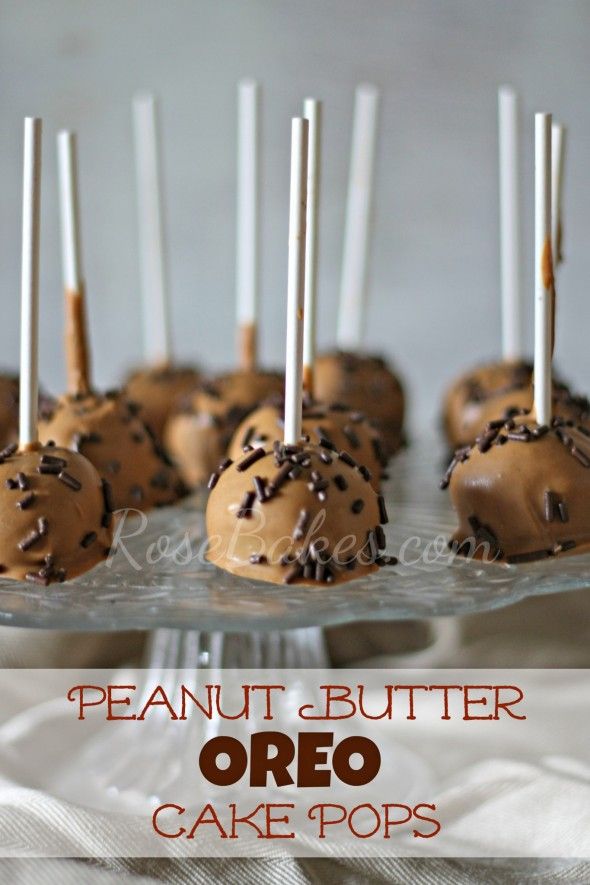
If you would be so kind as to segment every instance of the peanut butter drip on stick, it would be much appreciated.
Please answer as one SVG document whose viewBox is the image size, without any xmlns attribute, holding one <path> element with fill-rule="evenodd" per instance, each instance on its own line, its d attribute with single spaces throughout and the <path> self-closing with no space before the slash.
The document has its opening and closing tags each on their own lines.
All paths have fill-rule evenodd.
<svg viewBox="0 0 590 885">
<path fill-rule="evenodd" d="M 65 297 L 65 348 L 67 383 L 68 392 L 72 394 L 86 394 L 90 392 L 90 362 L 86 319 L 85 292 L 83 280 L 78 184 L 77 146 L 75 133 L 65 130 L 58 133 L 57 142 L 62 252 L 62 267 Z"/>
<path fill-rule="evenodd" d="M 240 369 L 245 372 L 250 372 L 256 370 L 257 360 L 257 326 L 254 322 L 238 326 L 238 356 Z"/>
<path fill-rule="evenodd" d="M 535 118 L 535 341 L 534 364 L 534 409 L 537 422 L 541 425 L 550 426 L 552 415 L 552 355 L 554 336 L 554 303 L 555 299 L 551 250 L 551 115 L 546 113 L 536 113 Z"/>
<path fill-rule="evenodd" d="M 65 333 L 65 346 L 67 385 L 68 392 L 72 394 L 87 394 L 91 391 L 90 376 L 90 358 L 87 333 L 86 310 L 83 285 L 77 290 L 66 290 L 65 297 L 65 312 L 66 316 Z"/>
<path fill-rule="evenodd" d="M 544 244 L 541 262 L 542 274 L 544 287 L 550 294 L 551 330 L 551 355 L 553 356 L 555 345 L 556 323 L 556 300 L 554 270 L 551 242 L 548 237 Z"/>
<path fill-rule="evenodd" d="M 318 213 L 321 136 L 321 102 L 312 98 L 304 100 L 303 115 L 308 121 L 309 136 L 308 165 L 306 191 L 307 197 L 306 220 L 306 241 L 304 310 L 303 373 L 302 380 L 304 389 L 312 399 L 314 395 L 313 381 L 316 346 L 316 303 L 318 268 Z"/>
</svg>

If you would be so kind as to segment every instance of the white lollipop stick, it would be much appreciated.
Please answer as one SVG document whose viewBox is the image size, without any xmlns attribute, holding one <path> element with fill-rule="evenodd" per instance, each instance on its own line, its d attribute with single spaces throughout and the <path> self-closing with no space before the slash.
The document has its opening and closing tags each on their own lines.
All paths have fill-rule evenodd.
<svg viewBox="0 0 590 885">
<path fill-rule="evenodd" d="M 516 93 L 509 87 L 502 87 L 498 93 L 499 137 L 500 231 L 501 296 L 502 310 L 502 351 L 504 360 L 515 360 L 523 357 L 523 304 L 520 207 L 519 192 L 519 150 L 518 101 Z"/>
<path fill-rule="evenodd" d="M 59 200 L 60 210 L 62 255 L 62 268 L 64 287 L 67 291 L 79 291 L 83 284 L 82 261 L 81 257 L 77 162 L 77 152 L 76 137 L 74 133 L 69 131 L 59 131 L 57 138 Z"/>
<path fill-rule="evenodd" d="M 551 114 L 537 113 L 535 117 L 535 342 L 534 365 L 534 404 L 537 422 L 541 425 L 549 425 L 552 417 L 552 361 L 553 339 L 553 303 L 554 297 L 551 249 Z"/>
<path fill-rule="evenodd" d="M 337 338 L 338 347 L 342 350 L 358 350 L 362 343 L 364 329 L 368 258 L 370 242 L 371 212 L 373 188 L 379 95 L 377 88 L 371 85 L 360 85 L 356 91 L 344 241 L 344 247 Z"/>
<path fill-rule="evenodd" d="M 552 254 L 556 268 L 563 260 L 562 251 L 563 216 L 562 208 L 566 134 L 565 126 L 558 124 L 553 124 L 551 129 L 552 149 Z"/>
<path fill-rule="evenodd" d="M 316 348 L 316 304 L 318 265 L 317 249 L 318 237 L 318 218 L 321 152 L 321 117 L 322 105 L 320 101 L 313 99 L 304 100 L 303 115 L 309 122 L 309 144 L 308 159 L 305 268 L 304 323 L 303 362 L 303 388 L 313 397 L 313 377 Z"/>
<path fill-rule="evenodd" d="M 302 411 L 302 370 L 305 274 L 306 212 L 306 201 L 309 127 L 307 119 L 293 117 L 291 133 L 291 162 L 290 185 L 288 264 L 287 328 L 286 351 L 284 444 L 298 444 L 301 437 Z"/>
<path fill-rule="evenodd" d="M 259 165 L 259 125 L 260 85 L 253 80 L 242 80 L 238 86 L 238 139 L 237 162 L 237 243 L 236 266 L 236 291 L 238 338 L 238 363 L 242 369 L 248 371 L 254 369 L 257 359 L 257 335 L 259 276 Z"/>
<path fill-rule="evenodd" d="M 39 284 L 40 204 L 42 122 L 39 118 L 26 117 L 24 125 L 23 201 L 21 287 L 21 326 L 19 448 L 25 450 L 34 447 L 38 441 L 38 318 Z"/>
<path fill-rule="evenodd" d="M 165 254 L 159 156 L 157 109 L 155 97 L 149 94 L 135 96 L 133 104 L 134 122 L 140 266 L 143 309 L 144 350 L 147 361 L 156 365 L 169 363 L 171 358 L 171 344 Z"/>
<path fill-rule="evenodd" d="M 59 194 L 62 248 L 62 269 L 66 301 L 66 326 L 65 345 L 68 389 L 71 394 L 86 393 L 90 390 L 89 376 L 90 372 L 84 297 L 84 283 L 82 267 L 78 188 L 77 147 L 75 133 L 68 131 L 60 131 L 57 137 Z"/>
</svg>

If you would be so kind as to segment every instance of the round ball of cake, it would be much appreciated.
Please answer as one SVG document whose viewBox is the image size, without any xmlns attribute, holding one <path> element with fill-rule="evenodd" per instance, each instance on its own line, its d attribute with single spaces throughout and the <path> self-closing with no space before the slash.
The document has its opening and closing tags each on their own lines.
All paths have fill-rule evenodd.
<svg viewBox="0 0 590 885">
<path fill-rule="evenodd" d="M 139 406 L 142 421 L 150 428 L 157 439 L 161 441 L 165 423 L 174 411 L 180 398 L 195 388 L 198 383 L 199 375 L 193 367 L 147 367 L 136 370 L 129 375 L 125 383 L 125 392 L 128 399 Z"/>
<path fill-rule="evenodd" d="M 311 445 L 323 444 L 335 452 L 346 451 L 369 470 L 373 487 L 378 491 L 387 462 L 381 433 L 359 412 L 352 412 L 346 407 L 328 406 L 308 400 L 303 406 L 302 421 L 302 434 Z M 265 446 L 282 435 L 284 427 L 284 406 L 282 401 L 265 404 L 249 414 L 236 429 L 226 454 L 233 460 L 239 459 L 247 448 Z"/>
<path fill-rule="evenodd" d="M 53 445 L 20 452 L 14 443 L 0 452 L 0 486 L 3 502 L 0 511 L 0 574 L 4 577 L 47 585 L 73 578 L 92 568 L 109 555 L 112 538 L 112 502 L 108 483 L 101 479 L 92 464 L 80 454 Z"/>
<path fill-rule="evenodd" d="M 457 450 L 441 485 L 448 488 L 460 523 L 451 543 L 460 554 L 517 563 L 529 562 L 573 551 L 588 549 L 590 540 L 590 430 L 560 417 L 554 419 L 550 427 L 539 426 L 528 413 L 503 421 L 490 422 L 474 446 Z"/>
<path fill-rule="evenodd" d="M 443 426 L 446 437 L 453 448 L 473 443 L 487 423 L 521 410 L 531 410 L 533 401 L 533 365 L 526 362 L 495 362 L 482 365 L 462 376 L 450 387 L 445 396 L 443 408 Z M 590 416 L 590 404 L 586 398 L 573 395 L 569 388 L 558 380 L 554 380 L 554 407 L 556 412 L 569 419 L 585 424 Z"/>
<path fill-rule="evenodd" d="M 185 490 L 177 472 L 152 436 L 150 431 L 137 416 L 136 410 L 121 393 L 115 391 L 104 394 L 64 395 L 56 401 L 50 413 L 39 422 L 39 434 L 42 442 L 54 441 L 58 445 L 81 452 L 93 465 L 101 476 L 107 479 L 111 485 L 115 510 L 131 507 L 143 510 L 174 504 Z"/>
<path fill-rule="evenodd" d="M 230 373 L 204 382 L 193 393 L 182 400 L 177 413 L 170 418 L 164 433 L 164 444 L 183 479 L 191 488 L 207 481 L 212 472 L 223 457 L 239 422 L 262 401 L 281 393 L 284 383 L 280 373 L 255 371 Z"/>
<path fill-rule="evenodd" d="M 325 403 L 338 403 L 363 412 L 381 433 L 388 457 L 392 455 L 404 444 L 403 427 L 405 404 L 403 389 L 400 381 L 383 358 L 378 356 L 337 351 L 319 356 L 316 360 L 314 370 L 314 389 L 318 400 Z"/>
<path fill-rule="evenodd" d="M 225 570 L 244 577 L 282 584 L 298 583 L 319 584 L 344 582 L 373 571 L 380 566 L 394 563 L 396 559 L 384 555 L 385 538 L 382 526 L 388 520 L 384 503 L 371 486 L 366 472 L 346 453 L 337 454 L 328 447 L 303 445 L 289 446 L 276 442 L 270 446 L 253 449 L 234 462 L 226 460 L 211 477 L 206 519 L 209 544 L 208 559 Z"/>
</svg>

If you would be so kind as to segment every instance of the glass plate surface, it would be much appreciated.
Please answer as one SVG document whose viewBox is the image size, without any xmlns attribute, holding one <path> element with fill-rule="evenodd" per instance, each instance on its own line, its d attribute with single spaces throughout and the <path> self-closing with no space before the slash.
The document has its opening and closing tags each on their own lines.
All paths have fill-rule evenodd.
<svg viewBox="0 0 590 885">
<path fill-rule="evenodd" d="M 229 632 L 278 630 L 368 620 L 400 620 L 464 614 L 506 606 L 532 595 L 590 587 L 590 553 L 515 566 L 485 564 L 450 558 L 445 545 L 455 523 L 447 495 L 437 485 L 444 468 L 441 452 L 432 442 L 416 442 L 393 462 L 384 492 L 390 517 L 386 530 L 389 551 L 404 560 L 397 566 L 384 568 L 375 574 L 339 586 L 282 586 L 240 579 L 187 555 L 187 537 L 194 555 L 204 542 L 203 495 L 198 495 L 179 506 L 148 514 L 146 527 L 140 533 L 141 522 L 124 529 L 137 535 L 123 540 L 126 553 L 121 548 L 109 566 L 103 564 L 72 582 L 47 588 L 8 581 L 0 581 L 0 624 L 77 631 L 173 628 Z M 177 550 L 184 562 L 175 562 L 170 552 Z"/>
</svg>

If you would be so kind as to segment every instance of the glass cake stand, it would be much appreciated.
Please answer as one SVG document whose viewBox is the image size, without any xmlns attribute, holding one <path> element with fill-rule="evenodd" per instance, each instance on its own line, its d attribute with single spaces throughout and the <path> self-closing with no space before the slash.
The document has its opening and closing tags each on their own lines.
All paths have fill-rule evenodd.
<svg viewBox="0 0 590 885">
<path fill-rule="evenodd" d="M 236 578 L 203 561 L 198 554 L 204 542 L 203 496 L 198 495 L 178 506 L 127 522 L 122 529 L 118 553 L 108 562 L 74 581 L 48 587 L 0 581 L 0 624 L 68 631 L 118 631 L 134 629 L 150 632 L 143 670 L 137 676 L 139 698 L 158 682 L 173 688 L 182 676 L 201 668 L 214 669 L 219 679 L 226 668 L 292 668 L 321 669 L 329 665 L 321 627 L 361 621 L 394 621 L 449 617 L 509 606 L 529 596 L 590 587 L 590 554 L 551 559 L 524 565 L 489 564 L 452 557 L 446 543 L 455 523 L 447 495 L 438 489 L 442 459 L 435 446 L 417 443 L 396 458 L 384 491 L 390 519 L 386 529 L 388 551 L 400 556 L 400 564 L 340 586 L 280 586 Z M 72 748 L 65 767 L 51 766 L 44 772 L 45 785 L 79 799 L 79 784 L 84 783 L 84 800 L 102 808 L 137 808 L 176 785 L 176 795 L 182 792 L 184 760 L 197 744 L 201 721 L 186 729 L 143 728 L 141 741 L 143 766 L 112 730 L 97 733 L 76 755 L 86 774 L 71 775 Z M 426 763 L 400 747 L 396 775 L 396 795 L 411 794 L 428 780 Z M 168 769 L 148 765 L 146 760 L 162 758 L 162 740 L 169 742 Z"/>
</svg>

